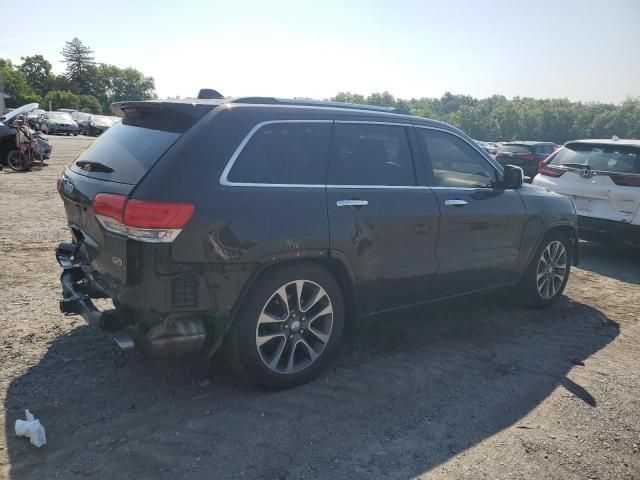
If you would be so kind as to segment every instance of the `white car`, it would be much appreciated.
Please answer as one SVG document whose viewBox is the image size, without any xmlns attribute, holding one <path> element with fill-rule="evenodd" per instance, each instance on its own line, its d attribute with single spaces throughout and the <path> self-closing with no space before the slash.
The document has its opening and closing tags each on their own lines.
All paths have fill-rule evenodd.
<svg viewBox="0 0 640 480">
<path fill-rule="evenodd" d="M 625 140 L 614 137 L 610 140 L 581 140 L 568 142 L 544 161 L 540 163 L 539 174 L 535 176 L 532 183 L 571 198 L 576 209 L 581 238 L 599 240 L 630 241 L 640 246 L 640 140 Z"/>
</svg>

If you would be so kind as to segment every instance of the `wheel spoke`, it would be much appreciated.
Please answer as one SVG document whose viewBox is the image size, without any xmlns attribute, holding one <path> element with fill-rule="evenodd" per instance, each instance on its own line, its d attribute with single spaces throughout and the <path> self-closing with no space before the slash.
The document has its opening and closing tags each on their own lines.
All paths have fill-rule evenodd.
<svg viewBox="0 0 640 480">
<path fill-rule="evenodd" d="M 315 329 L 309 326 L 308 331 L 321 341 L 322 343 L 327 344 L 330 337 L 330 334 L 326 334 Z"/>
<path fill-rule="evenodd" d="M 286 368 L 286 372 L 289 373 L 293 372 L 294 364 L 295 351 L 299 342 L 293 342 L 290 349 Z"/>
<path fill-rule="evenodd" d="M 276 370 L 278 365 L 280 361 L 286 345 L 287 343 L 286 338 L 284 338 L 272 356 L 270 362 L 269 360 L 268 365 L 272 370 Z"/>
<path fill-rule="evenodd" d="M 277 333 L 275 334 L 271 334 L 262 336 L 258 336 L 256 340 L 257 346 L 260 347 L 264 345 L 266 343 L 276 338 L 280 337 L 284 339 L 285 338 L 286 338 L 284 333 Z"/>
<path fill-rule="evenodd" d="M 319 312 L 314 315 L 310 318 L 308 320 L 309 325 L 310 325 L 318 319 L 326 315 L 334 313 L 333 312 L 332 305 L 328 304 Z"/>
<path fill-rule="evenodd" d="M 300 340 L 299 344 L 304 345 L 309 355 L 311 362 L 312 362 L 320 355 L 303 339 L 301 340 Z"/>
<path fill-rule="evenodd" d="M 294 282 L 296 293 L 295 291 L 295 296 L 297 304 L 296 304 L 295 308 L 299 310 L 300 311 L 302 311 L 302 295 L 304 287 L 305 282 L 303 280 L 299 280 L 295 282 Z"/>
<path fill-rule="evenodd" d="M 286 320 L 286 316 L 285 318 L 278 318 L 263 311 L 260 316 L 258 320 L 258 324 L 267 324 L 280 323 Z"/>
<path fill-rule="evenodd" d="M 288 317 L 290 310 L 287 293 L 286 290 L 286 286 L 282 286 L 276 293 L 276 295 L 280 298 L 280 302 L 283 307 L 284 307 L 285 311 L 283 315 L 283 319 L 284 318 Z"/>
<path fill-rule="evenodd" d="M 540 260 L 540 264 L 538 265 L 542 264 L 545 268 L 548 264 L 547 259 L 545 258 L 547 254 L 547 250 L 545 248 L 545 250 L 541 256 Z"/>
<path fill-rule="evenodd" d="M 308 311 L 316 305 L 326 294 L 326 293 L 322 288 L 318 288 L 313 294 L 312 298 L 308 300 L 306 308 L 302 308 L 302 305 L 300 309 L 303 313 Z"/>
</svg>

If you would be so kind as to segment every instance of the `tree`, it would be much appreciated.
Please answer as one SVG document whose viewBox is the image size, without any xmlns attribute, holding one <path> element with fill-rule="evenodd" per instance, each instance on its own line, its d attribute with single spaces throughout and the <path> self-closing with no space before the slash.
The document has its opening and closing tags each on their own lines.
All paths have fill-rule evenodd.
<svg viewBox="0 0 640 480">
<path fill-rule="evenodd" d="M 99 101 L 96 97 L 88 95 L 80 95 L 77 97 L 77 101 L 78 105 L 77 108 L 79 111 L 97 114 L 100 114 L 104 111 Z"/>
<path fill-rule="evenodd" d="M 62 91 L 54 90 L 47 93 L 43 101 L 48 110 L 50 104 L 52 110 L 57 110 L 61 108 L 67 108 L 78 109 L 79 105 L 78 96 L 70 91 Z"/>
<path fill-rule="evenodd" d="M 41 103 L 41 97 L 30 87 L 24 74 L 13 66 L 11 60 L 0 59 L 0 75 L 3 79 L 4 85 L 4 91 L 11 97 L 6 99 L 6 106 L 10 108 L 15 108 L 28 103 Z"/>
<path fill-rule="evenodd" d="M 90 94 L 94 93 L 94 87 L 96 79 L 96 69 L 93 52 L 89 47 L 84 45 L 76 36 L 71 41 L 67 41 L 61 53 L 64 58 L 63 63 L 66 63 L 66 76 L 70 81 L 76 92 L 82 94 Z"/>
<path fill-rule="evenodd" d="M 34 56 L 21 57 L 22 63 L 18 68 L 24 75 L 30 87 L 40 96 L 44 96 L 49 89 L 49 84 L 52 76 L 51 72 L 52 66 L 42 55 L 32 55 Z"/>
<path fill-rule="evenodd" d="M 155 85 L 153 77 L 145 76 L 142 72 L 130 67 L 123 69 L 113 65 L 102 64 L 97 67 L 97 77 L 99 80 L 99 99 L 104 111 L 109 111 L 111 103 L 119 101 L 130 100 L 134 101 L 143 100 L 147 100 L 155 98 Z"/>
</svg>

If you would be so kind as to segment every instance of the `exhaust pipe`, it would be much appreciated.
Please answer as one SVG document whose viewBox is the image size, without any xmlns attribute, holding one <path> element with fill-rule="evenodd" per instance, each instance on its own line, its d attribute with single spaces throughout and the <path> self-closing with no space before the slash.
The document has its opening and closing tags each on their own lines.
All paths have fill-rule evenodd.
<svg viewBox="0 0 640 480">
<path fill-rule="evenodd" d="M 113 338 L 115 342 L 123 353 L 133 353 L 135 350 L 135 342 L 133 338 L 125 332 L 119 332 L 115 334 L 114 333 Z"/>
</svg>

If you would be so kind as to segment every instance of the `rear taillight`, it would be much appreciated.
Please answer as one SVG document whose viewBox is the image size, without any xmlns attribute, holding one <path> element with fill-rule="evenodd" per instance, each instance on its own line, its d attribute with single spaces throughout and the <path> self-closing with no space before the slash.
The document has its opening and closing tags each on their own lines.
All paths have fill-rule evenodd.
<svg viewBox="0 0 640 480">
<path fill-rule="evenodd" d="M 101 193 L 96 196 L 93 203 L 93 207 L 96 217 L 103 227 L 112 232 L 122 234 L 134 239 L 150 242 L 172 242 L 191 219 L 195 211 L 195 205 L 188 203 L 166 202 L 156 202 L 140 200 L 129 200 L 123 195 Z"/>
<path fill-rule="evenodd" d="M 534 160 L 534 156 L 532 155 L 524 155 L 520 156 L 521 159 L 527 161 L 532 161 Z"/>
<path fill-rule="evenodd" d="M 640 175 L 610 175 L 611 179 L 616 185 L 623 186 L 636 187 L 640 187 Z"/>
<path fill-rule="evenodd" d="M 127 202 L 127 197 L 121 195 L 101 193 L 95 196 L 93 204 L 94 213 L 97 215 L 110 218 L 120 223 L 124 223 L 123 215 L 125 206 Z"/>
<path fill-rule="evenodd" d="M 551 154 L 544 160 L 539 163 L 538 170 L 539 174 L 556 178 L 562 176 L 567 170 L 563 168 L 560 168 L 550 165 L 550 163 L 560 150 L 557 150 Z"/>
<path fill-rule="evenodd" d="M 501 157 L 505 155 L 502 152 L 498 151 L 495 156 L 496 159 Z"/>
<path fill-rule="evenodd" d="M 193 215 L 195 208 L 193 204 L 185 203 L 172 203 L 150 202 L 139 200 L 129 200 L 126 205 L 124 216 L 124 223 L 128 226 L 136 228 L 143 228 L 154 229 L 158 228 L 173 229 L 179 229 L 184 228 Z"/>
</svg>

